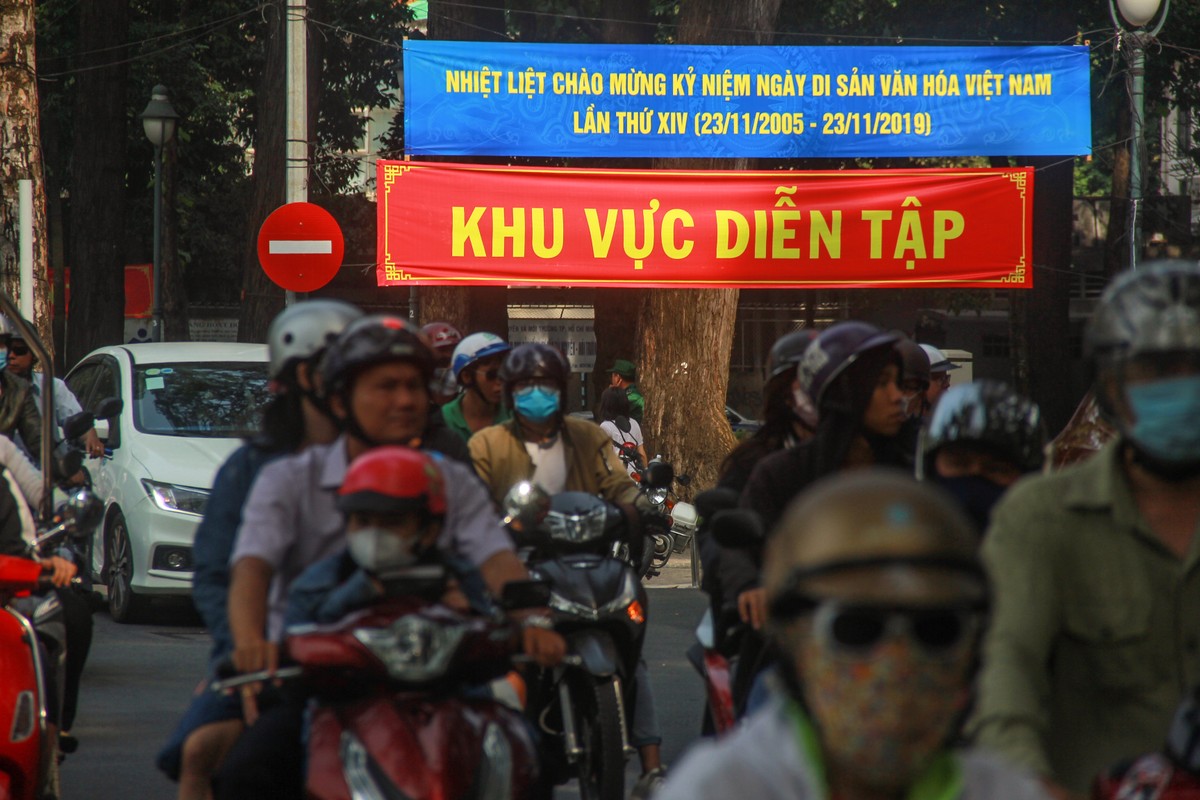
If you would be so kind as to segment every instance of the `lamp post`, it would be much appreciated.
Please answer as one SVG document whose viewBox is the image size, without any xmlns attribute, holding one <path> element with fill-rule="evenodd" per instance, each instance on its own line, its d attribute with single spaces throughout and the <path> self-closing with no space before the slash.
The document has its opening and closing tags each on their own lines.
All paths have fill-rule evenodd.
<svg viewBox="0 0 1200 800">
<path fill-rule="evenodd" d="M 401 60 L 396 69 L 398 87 L 396 92 L 402 121 L 405 113 L 405 78 L 402 54 Z M 414 283 L 409 289 L 408 308 L 408 320 L 415 325 L 419 325 L 419 300 L 417 287 Z M 406 162 L 409 157 L 405 156 Z"/>
<path fill-rule="evenodd" d="M 1145 160 L 1144 113 L 1144 54 L 1146 41 L 1156 36 L 1164 24 L 1169 8 L 1170 0 L 1110 0 L 1110 13 L 1119 33 L 1124 35 L 1130 45 L 1131 141 L 1130 148 L 1130 205 L 1129 214 L 1130 268 L 1136 269 L 1140 258 L 1142 240 L 1141 223 L 1141 209 L 1144 179 L 1142 168 Z M 1121 17 L 1127 24 L 1122 26 Z M 1149 27 L 1157 19 L 1157 23 Z"/>
<path fill-rule="evenodd" d="M 161 252 L 162 154 L 163 148 L 174 136 L 178 114 L 170 103 L 168 89 L 160 84 L 153 87 L 150 101 L 140 116 L 145 134 L 155 149 L 154 172 L 153 232 L 153 296 L 152 315 L 154 332 L 152 337 L 154 341 L 163 341 L 163 324 L 161 302 Z"/>
</svg>

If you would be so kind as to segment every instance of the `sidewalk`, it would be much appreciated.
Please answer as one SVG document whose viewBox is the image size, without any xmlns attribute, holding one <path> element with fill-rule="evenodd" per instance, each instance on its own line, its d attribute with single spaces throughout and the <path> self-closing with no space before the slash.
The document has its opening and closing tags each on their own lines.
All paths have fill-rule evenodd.
<svg viewBox="0 0 1200 800">
<path fill-rule="evenodd" d="M 681 553 L 673 553 L 665 567 L 661 570 L 661 574 L 643 582 L 647 589 L 674 588 L 692 588 L 692 578 L 690 548 Z"/>
</svg>

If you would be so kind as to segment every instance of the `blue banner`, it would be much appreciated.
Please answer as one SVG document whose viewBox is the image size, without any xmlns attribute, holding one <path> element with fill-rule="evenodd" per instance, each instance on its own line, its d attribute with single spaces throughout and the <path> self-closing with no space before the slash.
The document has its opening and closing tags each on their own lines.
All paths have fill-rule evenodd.
<svg viewBox="0 0 1200 800">
<path fill-rule="evenodd" d="M 675 157 L 857 157 L 1082 155 L 1091 151 L 1088 47 L 1079 46 L 982 47 L 815 47 L 525 44 L 409 40 L 404 47 L 405 149 L 411 155 L 456 156 Z"/>
</svg>

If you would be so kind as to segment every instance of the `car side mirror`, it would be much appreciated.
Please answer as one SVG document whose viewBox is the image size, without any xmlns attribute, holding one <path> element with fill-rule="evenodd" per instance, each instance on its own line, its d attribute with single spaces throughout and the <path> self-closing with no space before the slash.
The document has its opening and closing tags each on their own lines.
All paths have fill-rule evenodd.
<svg viewBox="0 0 1200 800">
<path fill-rule="evenodd" d="M 108 397 L 99 402 L 93 412 L 95 418 L 99 420 L 107 420 L 118 417 L 123 410 L 123 402 L 120 398 L 114 397 Z"/>
<path fill-rule="evenodd" d="M 70 417 L 64 421 L 62 426 L 64 438 L 71 440 L 77 439 L 83 436 L 86 432 L 94 426 L 95 418 L 91 412 L 83 411 Z"/>
</svg>

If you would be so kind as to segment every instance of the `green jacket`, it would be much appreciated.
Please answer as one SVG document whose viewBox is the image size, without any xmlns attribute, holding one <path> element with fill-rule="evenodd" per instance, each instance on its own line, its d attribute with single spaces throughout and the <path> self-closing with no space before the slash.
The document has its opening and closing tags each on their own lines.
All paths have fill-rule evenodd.
<svg viewBox="0 0 1200 800">
<path fill-rule="evenodd" d="M 462 407 L 465 392 L 462 392 L 453 400 L 441 407 L 441 412 L 446 426 L 455 432 L 465 441 L 469 441 L 473 434 L 468 425 Z M 502 404 L 498 408 L 492 422 L 494 424 L 499 424 L 507 421 L 512 418 L 512 411 Z"/>
<path fill-rule="evenodd" d="M 1055 474 L 1027 478 L 1012 488 L 997 507 L 982 550 L 994 582 L 995 608 L 984 652 L 979 698 L 972 727 L 980 743 L 1083 794 L 1097 772 L 1122 759 L 1161 749 L 1180 698 L 1200 681 L 1200 536 L 1194 538 L 1188 556 L 1179 560 L 1156 536 L 1139 513 L 1122 465 L 1120 443 L 1112 443 L 1086 462 Z"/>
<path fill-rule="evenodd" d="M 633 503 L 639 492 L 615 454 L 609 435 L 593 422 L 576 417 L 564 416 L 562 434 L 568 467 L 565 490 L 586 492 L 600 495 L 611 502 Z M 506 493 L 515 484 L 532 478 L 535 468 L 514 421 L 510 421 L 483 429 L 470 438 L 468 444 L 476 471 L 487 486 L 495 503 L 500 506 Z"/>
<path fill-rule="evenodd" d="M 626 394 L 631 406 L 631 417 L 637 420 L 640 424 L 643 420 L 645 400 L 639 388 L 636 384 L 632 384 L 626 388 Z"/>
</svg>

